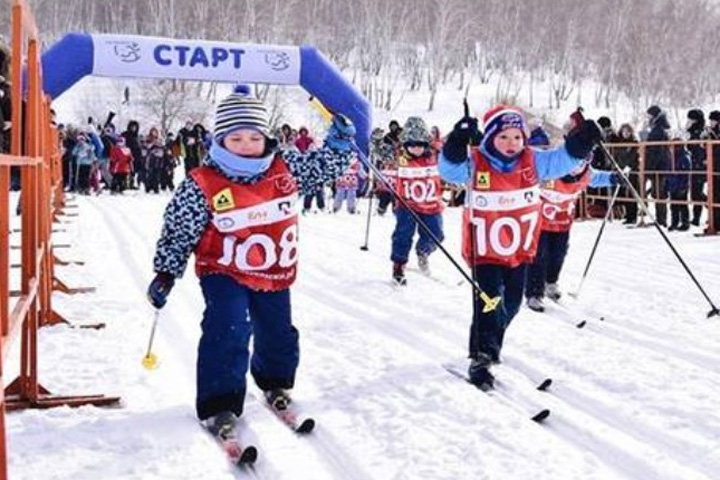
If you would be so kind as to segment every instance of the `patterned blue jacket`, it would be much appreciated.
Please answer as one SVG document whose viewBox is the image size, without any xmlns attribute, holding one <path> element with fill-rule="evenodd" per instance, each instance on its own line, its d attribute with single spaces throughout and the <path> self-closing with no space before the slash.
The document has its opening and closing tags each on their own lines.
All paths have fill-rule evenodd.
<svg viewBox="0 0 720 480">
<path fill-rule="evenodd" d="M 165 272 L 177 277 L 181 277 L 186 268 L 188 260 L 202 236 L 212 216 L 211 208 L 199 186 L 192 177 L 186 177 L 180 184 L 166 208 L 161 236 L 157 243 L 153 264 L 155 272 Z M 297 181 L 300 196 L 314 193 L 317 185 L 334 180 L 343 174 L 349 165 L 354 155 L 352 151 L 338 151 L 325 146 L 320 149 L 301 153 L 296 149 L 281 150 L 280 155 Z M 252 184 L 261 179 L 262 175 L 253 178 L 229 177 L 208 157 L 204 163 L 217 170 L 234 182 L 242 184 Z"/>
</svg>

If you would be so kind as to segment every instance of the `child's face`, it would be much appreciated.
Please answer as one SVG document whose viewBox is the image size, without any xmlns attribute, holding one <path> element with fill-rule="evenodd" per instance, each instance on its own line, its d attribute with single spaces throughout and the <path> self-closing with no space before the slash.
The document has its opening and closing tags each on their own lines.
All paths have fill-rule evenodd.
<svg viewBox="0 0 720 480">
<path fill-rule="evenodd" d="M 508 128 L 495 135 L 493 142 L 496 149 L 504 155 L 510 157 L 521 152 L 524 147 L 524 137 L 522 131 L 517 128 Z"/>
<path fill-rule="evenodd" d="M 412 146 L 406 146 L 407 151 L 413 156 L 417 157 L 422 156 L 425 151 L 425 146 L 421 145 L 414 145 Z"/>
<path fill-rule="evenodd" d="M 232 153 L 245 157 L 260 157 L 265 150 L 265 136 L 261 133 L 257 131 L 249 129 L 242 129 L 231 132 L 224 138 L 224 147 Z"/>
</svg>

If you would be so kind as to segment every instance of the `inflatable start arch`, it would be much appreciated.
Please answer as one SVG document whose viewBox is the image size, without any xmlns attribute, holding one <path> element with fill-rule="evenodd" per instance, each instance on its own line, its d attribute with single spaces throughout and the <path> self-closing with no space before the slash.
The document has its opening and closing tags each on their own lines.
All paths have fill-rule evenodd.
<svg viewBox="0 0 720 480">
<path fill-rule="evenodd" d="M 122 78 L 160 78 L 233 83 L 263 83 L 301 86 L 311 95 L 318 98 L 329 110 L 346 114 L 356 125 L 358 146 L 367 154 L 371 123 L 371 108 L 367 100 L 314 46 L 286 46 L 243 44 L 124 35 L 99 34 L 95 35 L 71 33 L 52 46 L 42 57 L 44 91 L 55 99 L 86 75 Z"/>
</svg>

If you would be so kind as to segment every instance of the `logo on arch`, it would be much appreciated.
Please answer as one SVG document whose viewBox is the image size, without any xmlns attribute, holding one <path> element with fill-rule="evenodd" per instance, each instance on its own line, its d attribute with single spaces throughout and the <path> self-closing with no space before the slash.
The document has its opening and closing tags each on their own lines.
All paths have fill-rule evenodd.
<svg viewBox="0 0 720 480">
<path fill-rule="evenodd" d="M 283 52 L 269 52 L 265 54 L 265 62 L 272 70 L 279 71 L 283 71 L 289 69 L 291 65 L 291 61 L 290 57 L 287 53 Z"/>
<path fill-rule="evenodd" d="M 141 59 L 140 52 L 141 51 L 140 46 L 137 42 L 131 41 L 116 41 L 110 42 L 113 46 L 113 53 L 124 63 L 133 63 L 138 61 Z"/>
</svg>

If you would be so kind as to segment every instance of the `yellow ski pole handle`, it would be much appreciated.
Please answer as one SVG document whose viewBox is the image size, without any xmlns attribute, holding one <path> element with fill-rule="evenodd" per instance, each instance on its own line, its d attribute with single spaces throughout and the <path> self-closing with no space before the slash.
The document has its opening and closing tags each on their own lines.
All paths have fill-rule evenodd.
<svg viewBox="0 0 720 480">
<path fill-rule="evenodd" d="M 495 310 L 501 301 L 501 297 L 499 296 L 492 298 L 485 292 L 481 290 L 480 297 L 485 304 L 482 311 L 483 313 L 487 313 Z"/>
<path fill-rule="evenodd" d="M 319 112 L 323 117 L 328 122 L 332 121 L 333 115 L 315 96 L 311 96 L 309 100 L 311 103 Z"/>
</svg>

